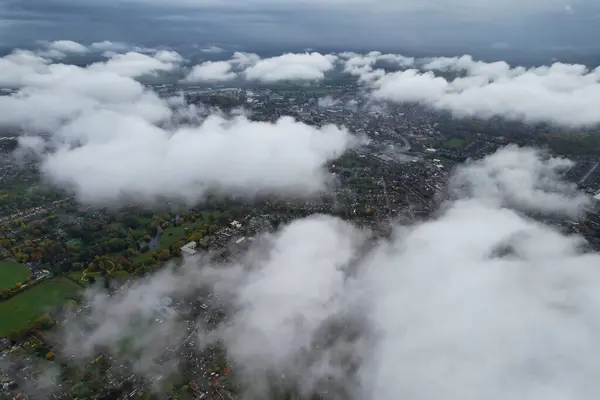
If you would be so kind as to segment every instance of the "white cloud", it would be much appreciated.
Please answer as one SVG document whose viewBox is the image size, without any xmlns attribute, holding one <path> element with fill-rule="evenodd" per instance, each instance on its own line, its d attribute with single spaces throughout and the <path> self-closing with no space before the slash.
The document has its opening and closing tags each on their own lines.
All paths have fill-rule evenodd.
<svg viewBox="0 0 600 400">
<path fill-rule="evenodd" d="M 411 57 L 407 57 L 397 54 L 383 54 L 377 51 L 373 51 L 366 54 L 360 54 L 352 52 L 344 52 L 339 54 L 343 61 L 344 65 L 344 71 L 354 75 L 360 75 L 360 72 L 364 72 L 364 68 L 372 68 L 376 62 L 381 61 L 388 62 L 396 66 L 407 67 L 414 65 L 415 59 Z"/>
<path fill-rule="evenodd" d="M 235 52 L 229 60 L 223 61 L 207 61 L 193 67 L 184 80 L 190 82 L 207 82 L 228 81 L 240 76 L 250 80 L 256 80 L 267 83 L 271 83 L 286 80 L 301 80 L 314 81 L 324 79 L 325 73 L 334 69 L 337 56 L 333 55 L 323 55 L 319 53 L 309 53 L 299 54 L 289 53 L 274 57 L 261 59 L 258 55 L 253 53 Z"/>
<path fill-rule="evenodd" d="M 478 116 L 483 117 L 500 116 L 532 122 L 545 121 L 568 126 L 588 126 L 600 123 L 600 118 L 595 105 L 600 96 L 600 68 L 591 71 L 584 66 L 559 63 L 535 68 L 511 67 L 505 62 L 487 63 L 473 60 L 469 55 L 455 58 L 440 58 L 427 60 L 423 66 L 427 71 L 412 69 L 389 73 L 382 73 L 374 79 L 366 79 L 374 88 L 373 94 L 374 98 L 402 102 L 419 102 L 435 108 L 447 110 L 458 116 Z M 436 70 L 449 70 L 457 72 L 464 72 L 464 76 L 451 79 L 436 75 Z"/>
<path fill-rule="evenodd" d="M 221 48 L 217 46 L 212 45 L 212 46 L 207 47 L 200 50 L 201 52 L 206 53 L 222 53 L 224 50 Z"/>
<path fill-rule="evenodd" d="M 231 298 L 236 314 L 222 333 L 229 354 L 240 369 L 240 376 L 250 379 L 245 383 L 259 390 L 267 383 L 268 373 L 283 375 L 290 380 L 301 380 L 312 386 L 316 381 L 327 378 L 326 361 L 318 358 L 314 365 L 306 365 L 302 355 L 313 351 L 316 337 L 323 328 L 323 322 L 337 317 L 344 313 L 344 307 L 350 305 L 344 295 L 347 282 L 347 266 L 356 255 L 354 250 L 364 240 L 358 229 L 343 221 L 324 216 L 320 216 L 297 221 L 281 230 L 272 240 L 264 257 L 255 269 L 250 269 L 240 282 L 237 275 L 232 275 L 239 286 Z M 308 375 L 299 364 L 315 371 Z"/>
<path fill-rule="evenodd" d="M 350 52 L 339 53 L 343 64 L 343 72 L 359 77 L 359 82 L 372 82 L 382 77 L 386 72 L 382 69 L 373 70 L 376 62 L 385 62 L 396 68 L 409 67 L 415 65 L 415 59 L 413 58 L 395 54 L 383 54 L 375 51 L 365 54 L 361 54 Z"/>
<path fill-rule="evenodd" d="M 59 60 L 63 59 L 67 57 L 67 54 L 64 53 L 60 51 L 53 49 L 48 49 L 44 50 L 40 50 L 35 52 L 38 56 L 54 60 Z"/>
<path fill-rule="evenodd" d="M 106 51 L 112 51 L 117 52 L 129 50 L 130 46 L 125 43 L 121 42 L 114 42 L 106 40 L 105 41 L 97 42 L 92 43 L 90 47 L 94 50 L 103 52 Z"/>
<path fill-rule="evenodd" d="M 175 70 L 179 65 L 183 58 L 177 53 L 172 51 L 159 51 L 152 55 L 149 55 L 131 51 L 123 54 L 111 53 L 106 54 L 109 60 L 92 64 L 88 68 L 92 70 L 112 72 L 120 76 L 132 77 L 133 78 L 148 75 L 154 75 L 160 72 L 167 72 Z"/>
<path fill-rule="evenodd" d="M 246 67 L 251 66 L 255 64 L 260 60 L 260 56 L 256 54 L 252 53 L 240 52 L 235 52 L 232 57 L 230 61 L 234 66 L 239 67 Z"/>
<path fill-rule="evenodd" d="M 170 63 L 174 64 L 179 63 L 183 61 L 183 57 L 180 54 L 175 51 L 167 50 L 158 50 L 154 53 L 153 57 L 156 59 L 165 63 Z"/>
<path fill-rule="evenodd" d="M 48 43 L 48 48 L 51 50 L 55 50 L 64 53 L 73 53 L 80 54 L 85 53 L 89 51 L 87 47 L 77 42 L 69 40 L 59 40 Z"/>
<path fill-rule="evenodd" d="M 232 64 L 227 61 L 206 61 L 201 64 L 193 66 L 183 81 L 190 82 L 214 82 L 227 81 L 235 79 L 237 75 L 235 72 L 232 72 Z"/>
<path fill-rule="evenodd" d="M 285 117 L 274 123 L 253 122 L 242 116 L 229 119 L 214 115 L 208 118 L 200 110 L 170 99 L 164 99 L 131 78 L 158 72 L 171 71 L 179 65 L 181 58 L 176 52 L 159 51 L 152 55 L 131 52 L 109 55 L 109 60 L 84 67 L 59 63 L 54 63 L 28 52 L 16 52 L 1 59 L 0 71 L 21 84 L 21 90 L 13 95 L 0 97 L 0 124 L 21 127 L 30 133 L 30 137 L 20 143 L 24 148 L 41 154 L 41 170 L 50 181 L 74 190 L 81 201 L 107 203 L 130 199 L 153 202 L 165 197 L 192 203 L 202 201 L 207 193 L 247 196 L 280 194 L 285 195 L 309 196 L 325 190 L 331 178 L 323 166 L 359 142 L 347 130 L 332 126 L 314 128 Z M 183 116 L 194 124 L 180 127 L 172 121 Z M 240 66 L 253 56 L 238 54 Z M 43 147 L 35 133 L 45 132 Z"/>
<path fill-rule="evenodd" d="M 247 79 L 265 82 L 275 82 L 285 80 L 304 80 L 313 81 L 320 80 L 324 78 L 325 73 L 333 69 L 336 58 L 334 55 L 323 55 L 319 53 L 310 53 L 298 54 L 288 53 L 280 56 L 269 58 L 259 60 L 253 65 L 245 69 L 244 73 Z"/>
<path fill-rule="evenodd" d="M 559 179 L 560 174 L 573 165 L 570 160 L 558 158 L 546 158 L 542 152 L 531 149 L 520 149 L 515 146 L 510 146 L 481 160 L 473 161 L 459 168 L 452 180 L 454 190 L 460 190 L 460 197 L 468 196 L 477 198 L 481 201 L 489 201 L 499 207 L 506 206 L 527 211 L 541 211 L 545 213 L 559 212 L 573 216 L 578 216 L 589 204 L 590 199 L 582 193 L 577 192 L 575 184 L 563 182 Z"/>
<path fill-rule="evenodd" d="M 460 57 L 442 57 L 430 59 L 425 59 L 425 63 L 422 69 L 429 70 L 438 70 L 445 71 L 449 70 L 457 72 L 467 71 L 468 75 L 481 76 L 491 79 L 497 79 L 507 75 L 511 72 L 511 68 L 509 64 L 502 61 L 489 63 L 480 61 L 476 61 L 469 55 L 465 55 Z M 520 68 L 514 71 L 517 72 L 524 71 Z"/>
<path fill-rule="evenodd" d="M 51 61 L 33 52 L 24 50 L 15 50 L 10 54 L 1 58 L 0 59 L 0 85 L 4 87 L 11 87 L 15 88 L 24 85 L 27 77 L 41 73 L 48 70 L 48 65 Z"/>
<path fill-rule="evenodd" d="M 531 122 L 543 121 L 568 126 L 588 126 L 600 123 L 600 117 L 594 104 L 600 97 L 600 68 L 588 69 L 585 65 L 557 63 L 547 66 L 528 68 L 519 66 L 513 67 L 504 61 L 490 62 L 477 61 L 468 55 L 457 57 L 437 57 L 421 59 L 414 59 L 393 54 L 382 55 L 379 51 L 364 54 L 340 53 L 345 72 L 358 77 L 359 81 L 373 89 L 372 96 L 377 99 L 399 102 L 417 102 L 436 108 L 450 111 L 457 116 L 475 116 L 484 117 L 499 116 Z M 383 69 L 374 69 L 376 62 L 385 60 L 401 69 L 395 72 L 388 72 Z M 440 72 L 452 72 L 456 77 L 441 76 Z"/>
<path fill-rule="evenodd" d="M 168 372 L 169 365 L 165 363 L 159 364 L 156 360 L 156 356 L 164 354 L 169 346 L 174 347 L 184 336 L 185 326 L 176 319 L 177 314 L 161 300 L 170 294 L 173 286 L 183 282 L 177 282 L 177 275 L 165 269 L 160 278 L 149 280 L 141 279 L 126 290 L 118 291 L 113 297 L 94 288 L 86 293 L 86 299 L 91 311 L 89 315 L 80 315 L 71 320 L 65 321 L 67 329 L 64 330 L 62 339 L 69 343 L 68 351 L 74 352 L 77 357 L 94 356 L 98 345 L 109 346 L 115 351 L 122 347 L 123 339 L 134 337 L 127 352 L 119 352 L 120 356 L 130 361 L 134 369 L 141 373 L 146 373 L 155 376 Z M 165 322 L 160 324 L 155 322 L 158 317 Z M 141 356 L 135 357 L 130 354 L 138 352 Z M 120 307 L 113 306 L 120 303 Z"/>
<path fill-rule="evenodd" d="M 152 202 L 163 197 L 184 200 L 192 204 L 202 200 L 207 193 L 247 196 L 278 194 L 302 196 L 314 194 L 325 189 L 330 178 L 322 166 L 328 161 L 335 159 L 354 144 L 353 138 L 347 131 L 330 126 L 318 129 L 297 122 L 290 118 L 283 118 L 273 124 L 252 122 L 241 116 L 229 121 L 216 116 L 210 117 L 198 128 L 179 128 L 173 131 L 163 130 L 139 117 L 111 112 L 93 112 L 81 115 L 56 133 L 57 137 L 68 143 L 79 142 L 80 147 L 62 146 L 44 159 L 41 169 L 51 181 L 74 189 L 81 201 L 107 203 L 129 199 Z"/>
<path fill-rule="evenodd" d="M 66 122 L 88 110 L 110 110 L 141 117 L 153 122 L 157 122 L 169 118 L 171 114 L 169 107 L 156 94 L 146 91 L 140 83 L 126 76 L 121 76 L 95 64 L 88 68 L 64 64 L 50 64 L 46 60 L 24 53 L 19 53 L 0 60 L 0 71 L 9 72 L 0 76 L 11 79 L 13 84 L 21 86 L 21 90 L 14 95 L 0 97 L 0 125 L 20 126 L 34 132 L 51 132 L 57 130 Z M 37 110 L 33 114 L 30 110 Z M 133 72 L 129 68 L 128 73 Z"/>
<path fill-rule="evenodd" d="M 379 338 L 361 372 L 370 398 L 437 399 L 441 398 L 494 399 L 510 397 L 533 399 L 593 399 L 600 389 L 592 377 L 598 372 L 593 344 L 597 331 L 596 313 L 600 304 L 596 292 L 600 284 L 594 267 L 599 255 L 583 255 L 577 249 L 579 242 L 545 226 L 536 224 L 509 210 L 490 208 L 474 202 L 458 203 L 439 220 L 421 225 L 393 244 L 387 254 L 375 255 L 373 262 L 365 266 L 367 278 L 377 296 L 375 311 L 371 317 L 378 328 Z M 502 257 L 493 257 L 498 248 L 510 253 Z"/>
<path fill-rule="evenodd" d="M 337 67 L 357 78 L 375 99 L 397 102 L 417 102 L 439 109 L 451 111 L 456 116 L 502 117 L 530 122 L 548 122 L 571 127 L 597 125 L 600 121 L 595 105 L 600 97 L 600 68 L 588 69 L 585 65 L 557 63 L 551 65 L 528 68 L 510 65 L 504 61 L 490 62 L 476 61 L 470 56 L 415 59 L 396 54 L 384 54 L 377 52 L 362 54 L 347 52 L 336 55 L 314 53 L 288 54 L 262 59 L 256 54 L 235 52 L 228 61 L 207 61 L 188 70 L 185 79 L 190 82 L 209 82 L 228 81 L 237 77 L 269 83 L 285 80 L 320 80 Z M 88 70 L 103 71 L 133 78 L 178 70 L 185 62 L 180 55 L 173 51 L 147 49 L 147 54 L 131 51 L 121 54 L 111 52 L 105 53 L 109 60 L 88 66 Z M 22 85 L 22 77 L 48 70 L 50 53 L 45 59 L 40 53 L 18 51 L 0 60 L 0 71 L 6 71 L 0 78 L 0 83 L 10 86 Z"/>
<path fill-rule="evenodd" d="M 266 399 L 268 385 L 295 384 L 306 396 L 313 391 L 328 392 L 332 398 L 429 400 L 448 399 L 596 399 L 600 393 L 596 339 L 600 333 L 600 277 L 597 272 L 600 254 L 581 252 L 582 239 L 534 221 L 510 207 L 521 206 L 544 213 L 572 213 L 572 188 L 558 182 L 555 172 L 565 161 L 543 157 L 534 151 L 509 147 L 459 173 L 462 181 L 473 188 L 467 197 L 458 196 L 432 219 L 409 227 L 396 226 L 393 237 L 370 240 L 369 234 L 337 218 L 321 216 L 294 221 L 275 234 L 262 239 L 239 263 L 212 266 L 203 259 L 189 261 L 180 269 L 162 271 L 111 298 L 96 303 L 86 321 L 92 329 L 80 335 L 97 344 L 112 344 L 128 329 L 130 322 L 164 307 L 159 300 L 166 295 L 190 295 L 205 284 L 214 288 L 215 300 L 227 307 L 229 318 L 218 330 L 199 336 L 201 345 L 218 338 L 224 343 L 246 394 Z M 178 324 L 169 318 L 166 324 L 140 332 L 144 361 L 178 340 L 169 341 L 169 334 Z M 65 344 L 77 354 L 81 349 L 76 341 L 66 339 Z M 489 199 L 516 199 L 517 202 L 493 201 Z M 498 169 L 519 171 L 505 173 Z"/>
<path fill-rule="evenodd" d="M 340 100 L 335 99 L 331 96 L 327 96 L 321 97 L 318 99 L 318 103 L 319 107 L 326 108 L 328 108 L 338 104 Z"/>
</svg>

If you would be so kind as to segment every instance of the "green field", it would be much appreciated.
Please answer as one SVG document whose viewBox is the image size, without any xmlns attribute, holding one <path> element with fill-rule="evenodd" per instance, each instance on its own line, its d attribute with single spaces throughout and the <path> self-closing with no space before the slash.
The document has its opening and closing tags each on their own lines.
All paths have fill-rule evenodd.
<svg viewBox="0 0 600 400">
<path fill-rule="evenodd" d="M 72 280 L 81 285 L 85 287 L 89 285 L 89 281 L 88 279 L 93 276 L 96 280 L 100 279 L 100 273 L 98 272 L 90 272 L 86 273 L 86 279 L 82 281 L 83 273 L 84 275 L 84 270 L 80 270 L 76 271 L 73 271 L 68 274 L 68 277 Z"/>
<path fill-rule="evenodd" d="M 202 228 L 202 221 L 198 221 L 194 223 L 190 222 L 177 226 L 170 226 L 164 230 L 161 234 L 159 245 L 155 251 L 159 252 L 163 249 L 167 249 L 175 242 L 183 239 L 186 235 L 185 227 L 189 229 L 188 233 L 194 232 L 194 230 Z M 151 251 L 139 254 L 137 258 L 141 261 L 147 261 L 152 259 Z"/>
<path fill-rule="evenodd" d="M 465 145 L 465 141 L 461 139 L 455 138 L 454 138 L 443 143 L 443 147 L 450 149 L 457 150 L 463 149 Z"/>
<path fill-rule="evenodd" d="M 59 277 L 41 283 L 13 297 L 6 301 L 0 303 L 0 337 L 5 336 L 14 330 L 26 327 L 37 317 L 41 314 L 51 309 L 62 305 L 68 298 L 76 296 L 81 287 L 68 279 Z"/>
<path fill-rule="evenodd" d="M 10 289 L 16 287 L 16 284 L 19 282 L 25 283 L 30 277 L 30 271 L 25 265 L 17 263 L 13 261 L 9 260 L 0 260 L 0 289 Z"/>
<path fill-rule="evenodd" d="M 191 223 L 187 223 L 179 226 L 171 226 L 164 230 L 161 236 L 160 241 L 160 249 L 168 248 L 171 245 L 176 241 L 183 239 L 186 235 L 185 228 L 189 228 L 189 232 L 193 232 L 197 225 Z"/>
</svg>

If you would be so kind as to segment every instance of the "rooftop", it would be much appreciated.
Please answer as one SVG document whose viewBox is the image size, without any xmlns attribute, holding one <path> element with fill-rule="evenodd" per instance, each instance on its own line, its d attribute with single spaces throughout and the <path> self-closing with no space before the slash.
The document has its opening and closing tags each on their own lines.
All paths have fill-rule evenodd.
<svg viewBox="0 0 600 400">
<path fill-rule="evenodd" d="M 189 255 L 193 255 L 197 253 L 196 246 L 197 248 L 197 243 L 194 241 L 192 241 L 181 247 L 180 250 L 184 253 Z"/>
</svg>

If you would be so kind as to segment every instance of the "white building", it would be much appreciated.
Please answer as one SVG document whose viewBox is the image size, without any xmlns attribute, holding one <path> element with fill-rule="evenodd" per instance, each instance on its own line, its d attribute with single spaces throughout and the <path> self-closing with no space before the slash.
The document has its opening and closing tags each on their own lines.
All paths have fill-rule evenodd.
<svg viewBox="0 0 600 400">
<path fill-rule="evenodd" d="M 239 222 L 235 220 L 231 222 L 231 226 L 235 229 L 240 229 L 242 226 L 243 225 Z"/>
<path fill-rule="evenodd" d="M 197 249 L 197 244 L 195 241 L 191 241 L 193 242 L 190 242 L 180 248 L 182 255 L 193 255 L 197 253 L 196 247 Z"/>
</svg>

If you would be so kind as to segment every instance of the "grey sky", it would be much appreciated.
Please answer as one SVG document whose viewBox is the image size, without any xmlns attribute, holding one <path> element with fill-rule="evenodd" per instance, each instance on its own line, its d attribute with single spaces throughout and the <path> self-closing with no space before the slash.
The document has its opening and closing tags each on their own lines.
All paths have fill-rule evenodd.
<svg viewBox="0 0 600 400">
<path fill-rule="evenodd" d="M 70 39 L 85 43 L 103 40 L 117 40 L 140 44 L 192 44 L 219 43 L 244 47 L 322 47 L 346 49 L 420 50 L 429 51 L 467 51 L 472 48 L 575 48 L 584 49 L 597 46 L 596 39 L 600 33 L 600 4 L 595 0 L 497 0 L 493 2 L 474 0 L 209 0 L 201 1 L 185 0 L 0 0 L 0 45 L 6 47 L 25 44 L 38 40 Z"/>
</svg>

